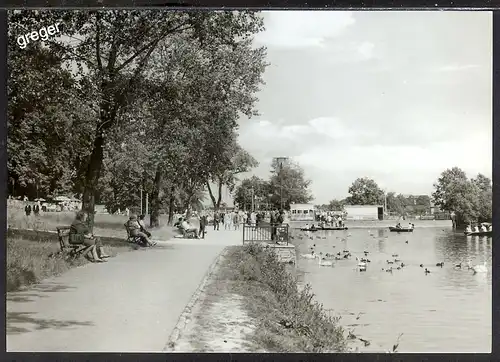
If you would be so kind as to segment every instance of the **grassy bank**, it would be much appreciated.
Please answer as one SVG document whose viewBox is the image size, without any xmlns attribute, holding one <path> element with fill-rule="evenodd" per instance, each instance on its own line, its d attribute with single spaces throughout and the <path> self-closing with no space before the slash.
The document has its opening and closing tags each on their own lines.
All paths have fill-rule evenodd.
<svg viewBox="0 0 500 362">
<path fill-rule="evenodd" d="M 55 254 L 59 249 L 59 244 L 52 239 L 44 238 L 37 240 L 31 240 L 20 237 L 7 237 L 7 259 L 6 264 L 7 290 L 8 292 L 17 290 L 21 287 L 26 285 L 35 284 L 46 278 L 61 274 L 72 268 L 83 265 L 90 262 L 86 258 L 82 257 L 76 259 L 66 258 L 61 255 Z M 106 252 L 113 257 L 120 253 L 133 250 L 137 247 L 122 243 L 113 245 L 105 244 Z"/>
<path fill-rule="evenodd" d="M 41 213 L 37 218 L 33 214 L 27 218 L 23 210 L 8 209 L 7 252 L 7 291 L 14 291 L 23 286 L 37 283 L 46 278 L 60 274 L 72 268 L 80 266 L 89 262 L 86 258 L 70 259 L 54 254 L 59 251 L 59 243 L 56 233 L 50 234 L 46 231 L 55 231 L 57 226 L 70 225 L 74 220 L 75 212 L 65 212 Z M 126 243 L 126 233 L 123 225 L 127 219 L 126 216 L 114 215 L 104 215 L 96 214 L 94 233 L 100 237 L 107 253 L 113 256 L 136 249 L 138 247 Z M 157 236 L 167 241 L 172 235 L 171 230 L 162 230 L 162 235 Z M 156 232 L 152 231 L 154 237 Z"/>
<path fill-rule="evenodd" d="M 186 352 L 214 352 L 231 350 L 227 343 L 238 344 L 240 352 L 348 352 L 348 343 L 346 333 L 338 324 L 338 320 L 330 317 L 317 302 L 313 301 L 313 295 L 308 287 L 298 291 L 296 279 L 286 270 L 286 265 L 278 262 L 274 253 L 256 245 L 248 245 L 243 247 L 231 247 L 220 261 L 217 269 L 209 282 L 196 310 L 191 318 L 195 320 L 182 335 L 176 350 Z M 242 341 L 235 341 L 234 335 L 237 331 Z M 222 311 L 230 315 L 220 315 Z"/>
</svg>

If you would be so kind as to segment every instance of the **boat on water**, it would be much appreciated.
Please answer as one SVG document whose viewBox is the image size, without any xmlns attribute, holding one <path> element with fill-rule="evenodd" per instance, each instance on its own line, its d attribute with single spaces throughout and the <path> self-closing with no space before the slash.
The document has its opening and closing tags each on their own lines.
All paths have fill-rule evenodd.
<svg viewBox="0 0 500 362">
<path fill-rule="evenodd" d="M 389 227 L 389 231 L 392 232 L 413 232 L 414 229 L 413 228 L 393 227 Z"/>
<path fill-rule="evenodd" d="M 320 231 L 325 230 L 323 231 L 334 230 L 348 230 L 348 227 L 316 227 L 312 228 L 300 228 L 301 231 L 309 231 L 313 232 L 316 231 Z"/>
<path fill-rule="evenodd" d="M 470 232 L 466 232 L 465 230 L 464 234 L 467 236 L 492 236 L 492 232 L 494 231 L 488 231 Z"/>
</svg>

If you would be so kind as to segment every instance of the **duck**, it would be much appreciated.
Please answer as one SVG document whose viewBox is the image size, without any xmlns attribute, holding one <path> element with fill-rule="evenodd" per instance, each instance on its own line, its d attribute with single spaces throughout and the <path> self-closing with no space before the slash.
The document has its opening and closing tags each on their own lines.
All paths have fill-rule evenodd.
<svg viewBox="0 0 500 362">
<path fill-rule="evenodd" d="M 444 265 L 444 262 L 439 262 L 435 264 L 437 265 L 435 266 L 441 267 L 441 269 Z"/>
<path fill-rule="evenodd" d="M 460 262 L 460 263 L 455 265 L 455 268 L 461 269 L 462 267 L 462 262 Z"/>
<path fill-rule="evenodd" d="M 363 252 L 365 255 L 366 256 L 370 253 L 367 251 L 363 251 Z"/>
<path fill-rule="evenodd" d="M 422 268 L 425 266 L 422 264 L 418 265 Z"/>
<path fill-rule="evenodd" d="M 329 267 L 333 266 L 333 261 L 329 261 L 323 258 L 319 258 L 318 263 L 319 266 L 329 266 Z"/>
<path fill-rule="evenodd" d="M 407 239 L 405 242 L 407 245 L 409 243 Z"/>
<path fill-rule="evenodd" d="M 479 273 L 484 273 L 488 271 L 488 269 L 486 265 L 486 262 L 482 263 L 484 264 L 480 264 L 470 267 L 471 270 L 473 270 L 474 274 Z"/>
<path fill-rule="evenodd" d="M 401 260 L 397 258 L 396 259 L 395 257 L 394 262 L 398 263 L 402 261 Z"/>
<path fill-rule="evenodd" d="M 391 256 L 395 258 L 399 256 L 399 255 L 394 253 L 395 254 L 391 254 L 393 255 Z"/>
<path fill-rule="evenodd" d="M 389 260 L 386 260 L 387 264 L 394 264 L 394 262 Z"/>
<path fill-rule="evenodd" d="M 393 271 L 392 267 L 387 269 L 384 271 L 392 273 Z"/>
<path fill-rule="evenodd" d="M 404 268 L 405 266 L 406 265 L 402 262 L 400 266 L 402 267 L 400 268 Z"/>
<path fill-rule="evenodd" d="M 426 267 L 424 271 L 425 273 L 426 274 L 431 273 L 430 270 L 429 271 Z"/>
</svg>

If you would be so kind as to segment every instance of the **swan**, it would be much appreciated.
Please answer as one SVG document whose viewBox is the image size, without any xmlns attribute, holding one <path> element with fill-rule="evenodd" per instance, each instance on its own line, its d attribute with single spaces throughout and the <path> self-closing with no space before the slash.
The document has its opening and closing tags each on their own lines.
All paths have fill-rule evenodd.
<svg viewBox="0 0 500 362">
<path fill-rule="evenodd" d="M 479 264 L 471 267 L 470 269 L 472 269 L 474 273 L 484 273 L 488 271 L 488 269 L 486 265 L 486 262 L 482 263 L 484 264 Z"/>
<path fill-rule="evenodd" d="M 424 271 L 426 275 L 427 274 L 430 273 L 430 269 L 429 271 L 426 267 Z"/>
<path fill-rule="evenodd" d="M 361 261 L 357 256 L 356 259 L 358 262 L 358 267 L 362 268 L 366 268 L 366 262 Z"/>
<path fill-rule="evenodd" d="M 435 266 L 442 267 L 444 266 L 444 262 L 439 262 L 435 264 L 437 265 Z"/>
<path fill-rule="evenodd" d="M 333 261 L 328 261 L 324 259 L 319 259 L 318 261 L 318 265 L 321 266 L 331 266 L 329 267 L 333 266 Z"/>
<path fill-rule="evenodd" d="M 310 251 L 312 252 L 309 254 L 302 254 L 301 257 L 307 259 L 315 259 L 316 257 L 316 253 L 315 255 L 314 251 Z"/>
</svg>

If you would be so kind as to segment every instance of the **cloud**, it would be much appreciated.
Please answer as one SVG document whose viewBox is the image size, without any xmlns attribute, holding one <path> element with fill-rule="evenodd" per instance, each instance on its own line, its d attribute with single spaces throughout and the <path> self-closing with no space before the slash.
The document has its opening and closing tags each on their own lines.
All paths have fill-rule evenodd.
<svg viewBox="0 0 500 362">
<path fill-rule="evenodd" d="M 256 35 L 255 40 L 261 44 L 285 48 L 323 47 L 325 40 L 338 35 L 355 23 L 352 12 L 328 11 L 273 11 L 265 13 L 265 22 L 266 30 Z"/>
<path fill-rule="evenodd" d="M 480 68 L 480 66 L 476 64 L 466 64 L 464 65 L 453 64 L 449 65 L 443 66 L 437 68 L 436 71 L 441 72 L 452 72 L 463 71 L 471 69 L 475 69 Z"/>
<path fill-rule="evenodd" d="M 364 42 L 360 44 L 357 49 L 358 53 L 365 59 L 370 59 L 374 57 L 374 51 L 375 45 L 372 43 L 368 42 Z"/>
</svg>

